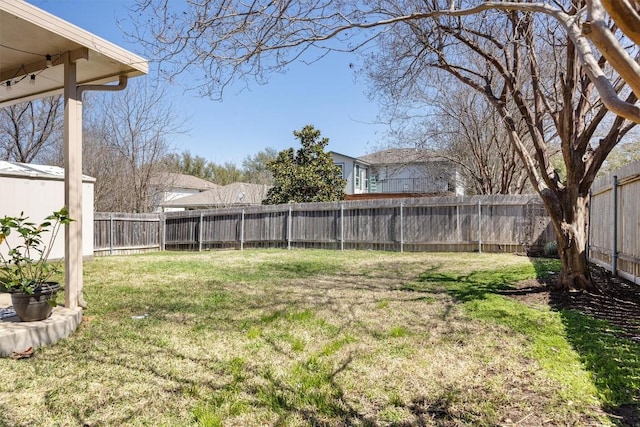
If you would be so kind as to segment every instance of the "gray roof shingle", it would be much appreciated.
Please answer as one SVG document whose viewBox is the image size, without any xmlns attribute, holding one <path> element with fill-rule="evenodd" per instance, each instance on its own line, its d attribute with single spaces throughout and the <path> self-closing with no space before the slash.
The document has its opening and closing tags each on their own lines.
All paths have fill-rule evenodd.
<svg viewBox="0 0 640 427">
<path fill-rule="evenodd" d="M 185 174 L 164 172 L 156 174 L 151 180 L 152 184 L 168 188 L 176 188 L 193 189 L 203 191 L 220 187 L 219 185 L 195 176 Z"/>
<path fill-rule="evenodd" d="M 207 207 L 223 207 L 237 205 L 256 205 L 260 204 L 271 187 L 266 185 L 245 183 L 233 183 L 225 186 L 222 186 L 196 194 L 176 199 L 162 203 L 161 206 L 166 207 L 184 207 L 188 208 Z"/>
<path fill-rule="evenodd" d="M 442 160 L 442 158 L 434 154 L 432 151 L 428 150 L 412 148 L 394 148 L 376 152 L 374 153 L 359 157 L 358 159 L 373 165 L 396 165 L 401 164 L 420 163 L 438 160 Z"/>
</svg>

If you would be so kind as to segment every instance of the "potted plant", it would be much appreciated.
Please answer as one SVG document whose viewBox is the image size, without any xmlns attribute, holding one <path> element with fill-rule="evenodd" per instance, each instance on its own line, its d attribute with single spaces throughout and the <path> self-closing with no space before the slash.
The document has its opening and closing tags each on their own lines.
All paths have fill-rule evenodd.
<svg viewBox="0 0 640 427">
<path fill-rule="evenodd" d="M 0 221 L 0 291 L 9 292 L 11 296 L 13 307 L 18 317 L 23 321 L 30 321 L 43 320 L 49 317 L 56 303 L 55 298 L 60 287 L 59 283 L 51 281 L 53 275 L 61 271 L 61 261 L 52 262 L 48 259 L 57 236 L 62 226 L 71 223 L 66 207 L 45 218 L 41 224 L 32 223 L 22 212 L 19 216 L 4 216 Z"/>
</svg>

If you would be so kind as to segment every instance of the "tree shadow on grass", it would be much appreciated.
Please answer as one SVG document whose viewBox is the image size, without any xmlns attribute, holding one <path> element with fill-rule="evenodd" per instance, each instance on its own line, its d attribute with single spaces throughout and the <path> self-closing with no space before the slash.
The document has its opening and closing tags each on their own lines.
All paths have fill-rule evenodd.
<svg viewBox="0 0 640 427">
<path fill-rule="evenodd" d="M 284 425 L 296 418 L 301 419 L 308 425 L 318 426 L 345 425 L 374 425 L 367 417 L 361 414 L 346 401 L 343 389 L 337 384 L 335 377 L 351 363 L 353 357 L 349 357 L 332 368 L 313 355 L 294 367 L 288 376 L 283 377 L 272 375 L 268 371 L 260 372 L 253 372 L 254 377 L 261 377 L 260 385 L 247 388 L 247 392 L 255 397 L 256 404 L 265 408 L 278 415 L 274 425 Z"/>
<path fill-rule="evenodd" d="M 620 335 L 620 330 L 612 326 L 609 322 L 600 320 L 576 310 L 563 308 L 559 310 L 560 315 L 564 324 L 568 340 L 580 356 L 582 362 L 587 370 L 592 373 L 593 380 L 605 403 L 604 408 L 611 415 L 614 422 L 619 425 L 636 427 L 640 425 L 640 345 Z"/>
<path fill-rule="evenodd" d="M 312 354 L 296 363 L 291 369 L 285 371 L 269 364 L 253 363 L 247 359 L 236 357 L 229 360 L 186 352 L 174 348 L 159 346 L 151 338 L 140 336 L 148 341 L 143 353 L 139 348 L 120 349 L 119 360 L 97 353 L 85 354 L 86 360 L 105 366 L 113 365 L 128 378 L 136 378 L 140 386 L 147 383 L 161 386 L 157 393 L 179 396 L 193 395 L 197 401 L 191 411 L 195 421 L 200 425 L 225 425 L 224 421 L 253 409 L 259 409 L 272 416 L 272 425 L 287 425 L 301 420 L 307 425 L 319 426 L 354 425 L 366 427 L 377 425 L 347 402 L 344 391 L 336 377 L 349 366 L 358 355 L 351 353 L 337 361 L 320 354 Z M 79 426 L 124 425 L 136 424 L 140 422 L 135 404 L 108 413 L 109 418 L 93 423 L 86 421 L 95 417 L 94 408 L 69 409 Z M 173 360 L 187 361 L 198 369 L 213 373 L 209 379 L 191 377 L 188 372 L 177 370 L 163 370 L 149 363 L 141 363 L 149 353 Z M 54 395 L 46 395 L 44 404 L 52 414 L 60 411 L 60 395 L 65 395 L 63 390 L 56 390 Z M 134 384 L 129 380 L 123 380 L 128 387 Z M 273 350 L 280 352 L 279 346 L 275 345 Z M 0 415 L 0 427 L 5 422 Z M 273 344 L 266 339 L 268 346 Z"/>
<path fill-rule="evenodd" d="M 424 291 L 433 292 L 438 290 L 438 288 L 444 288 L 448 294 L 454 297 L 457 301 L 462 303 L 481 299 L 485 299 L 488 294 L 507 294 L 515 292 L 519 293 L 524 291 L 521 289 L 516 289 L 512 285 L 527 276 L 522 267 L 511 267 L 500 270 L 489 270 L 477 271 L 466 274 L 461 274 L 443 273 L 438 271 L 439 267 L 431 268 L 419 275 L 415 282 L 404 286 L 402 290 L 417 291 Z M 538 290 L 530 290 L 533 292 Z"/>
<path fill-rule="evenodd" d="M 636 427 L 640 426 L 640 286 L 618 278 L 613 278 L 608 272 L 597 266 L 591 266 L 591 276 L 601 293 L 575 292 L 563 292 L 550 288 L 549 305 L 561 314 L 568 340 L 579 354 L 583 364 L 593 375 L 595 385 L 605 401 L 605 410 L 611 414 L 612 421 L 618 425 Z"/>
<path fill-rule="evenodd" d="M 480 271 L 462 275 L 441 272 L 438 268 L 428 270 L 420 275 L 413 286 L 406 290 L 421 291 L 442 287 L 459 302 L 464 303 L 485 300 L 492 294 L 513 297 L 523 302 L 547 302 L 552 309 L 558 312 L 564 325 L 567 340 L 578 354 L 586 369 L 592 373 L 595 385 L 603 400 L 605 409 L 613 423 L 622 426 L 640 427 L 640 286 L 613 278 L 601 269 L 592 266 L 592 279 L 598 281 L 599 295 L 585 292 L 559 292 L 555 286 L 558 277 L 555 272 L 560 266 L 556 263 L 532 259 L 536 279 L 524 280 L 522 269 L 510 267 L 488 271 Z M 502 322 L 506 319 L 496 319 Z"/>
</svg>

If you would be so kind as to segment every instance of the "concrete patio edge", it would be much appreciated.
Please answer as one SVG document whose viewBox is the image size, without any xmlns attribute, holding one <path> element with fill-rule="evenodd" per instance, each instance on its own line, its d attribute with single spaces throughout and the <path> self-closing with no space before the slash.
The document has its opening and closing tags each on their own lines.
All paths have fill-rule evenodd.
<svg viewBox="0 0 640 427">
<path fill-rule="evenodd" d="M 21 322 L 15 317 L 10 318 L 0 321 L 0 357 L 7 357 L 12 356 L 14 352 L 23 352 L 30 348 L 35 349 L 54 343 L 59 340 L 70 336 L 77 328 L 82 320 L 83 312 L 81 308 L 76 308 L 72 309 L 63 307 L 55 307 L 51 316 L 47 319 L 42 321 L 26 322 Z"/>
</svg>

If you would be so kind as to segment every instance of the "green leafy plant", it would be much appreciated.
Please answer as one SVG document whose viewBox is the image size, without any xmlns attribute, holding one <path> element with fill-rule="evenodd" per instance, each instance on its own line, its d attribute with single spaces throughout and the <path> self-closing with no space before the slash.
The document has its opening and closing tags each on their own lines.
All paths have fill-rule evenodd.
<svg viewBox="0 0 640 427">
<path fill-rule="evenodd" d="M 553 257 L 557 258 L 558 254 L 557 241 L 550 241 L 552 242 L 547 242 L 544 246 L 544 248 L 543 253 L 545 257 Z"/>
<path fill-rule="evenodd" d="M 0 245 L 7 249 L 6 255 L 0 251 L 0 291 L 7 292 L 15 292 L 19 291 L 31 294 L 50 279 L 55 274 L 60 272 L 60 262 L 52 262 L 48 261 L 53 245 L 62 226 L 68 224 L 73 220 L 69 218 L 67 209 L 64 207 L 45 218 L 43 222 L 38 224 L 29 221 L 23 212 L 18 216 L 4 216 L 0 221 Z"/>
</svg>

